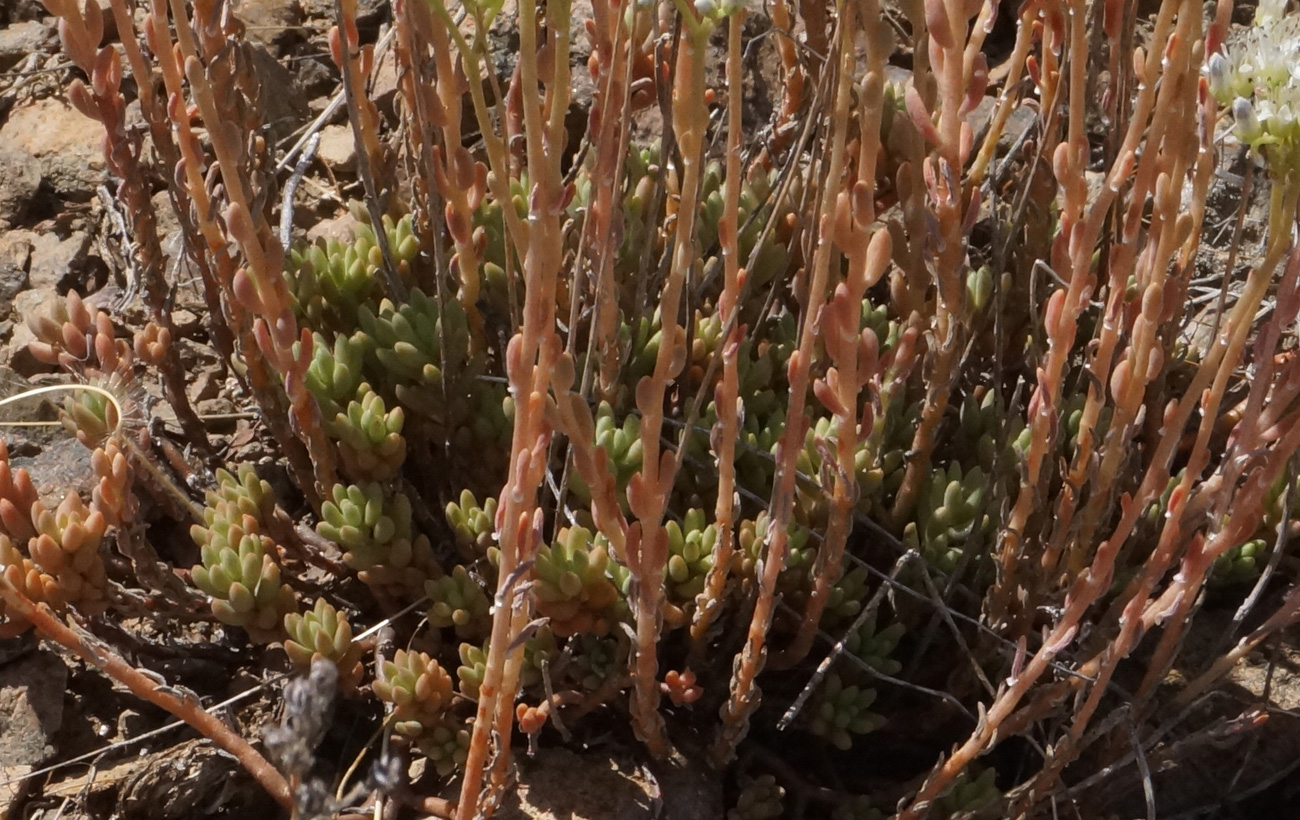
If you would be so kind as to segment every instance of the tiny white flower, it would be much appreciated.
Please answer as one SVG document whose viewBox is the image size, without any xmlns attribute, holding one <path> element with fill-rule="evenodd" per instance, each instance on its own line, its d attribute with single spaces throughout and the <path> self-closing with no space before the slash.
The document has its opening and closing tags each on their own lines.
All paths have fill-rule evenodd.
<svg viewBox="0 0 1300 820">
<path fill-rule="evenodd" d="M 1250 101 L 1242 97 L 1237 97 L 1233 102 L 1232 111 L 1239 137 L 1246 143 L 1254 143 L 1264 134 L 1260 119 Z"/>
<path fill-rule="evenodd" d="M 1221 54 L 1217 53 L 1212 55 L 1208 61 L 1207 70 L 1209 89 L 1212 95 L 1221 103 L 1227 103 L 1232 97 L 1231 69 L 1226 58 Z"/>
</svg>

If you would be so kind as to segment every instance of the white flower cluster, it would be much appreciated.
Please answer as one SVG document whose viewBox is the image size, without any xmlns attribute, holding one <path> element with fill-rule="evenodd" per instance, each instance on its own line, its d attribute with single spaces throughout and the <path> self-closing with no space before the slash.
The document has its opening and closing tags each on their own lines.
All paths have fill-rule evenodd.
<svg viewBox="0 0 1300 820">
<path fill-rule="evenodd" d="M 1280 161 L 1282 167 L 1274 167 L 1275 171 L 1294 168 L 1300 163 L 1300 15 L 1287 13 L 1287 0 L 1260 0 L 1252 27 L 1236 33 L 1221 52 L 1211 56 L 1206 65 L 1210 91 L 1221 104 L 1229 107 L 1234 118 L 1236 135 L 1243 142 L 1263 151 L 1272 165 Z"/>
</svg>

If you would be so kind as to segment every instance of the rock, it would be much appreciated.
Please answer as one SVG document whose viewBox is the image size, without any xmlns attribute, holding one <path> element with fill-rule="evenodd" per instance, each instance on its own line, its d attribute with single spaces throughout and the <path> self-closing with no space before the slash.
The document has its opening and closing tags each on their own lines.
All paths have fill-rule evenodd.
<svg viewBox="0 0 1300 820">
<path fill-rule="evenodd" d="M 377 34 L 377 30 L 380 25 L 389 19 L 390 5 L 388 0 L 360 0 L 357 4 L 356 21 L 358 28 L 363 30 L 360 36 L 363 44 L 374 39 Z M 365 29 L 370 29 L 374 31 L 374 36 L 368 38 Z"/>
<path fill-rule="evenodd" d="M 38 193 L 42 175 L 41 164 L 32 155 L 25 151 L 0 145 L 0 227 L 7 225 L 11 227 L 20 223 L 30 210 L 31 203 Z"/>
<path fill-rule="evenodd" d="M 13 109 L 0 133 L 0 149 L 7 148 L 25 151 L 39 162 L 42 179 L 55 193 L 64 198 L 79 201 L 89 201 L 100 183 L 105 165 L 102 153 L 102 127 L 59 99 L 51 97 Z"/>
<path fill-rule="evenodd" d="M 21 231 L 11 231 L 0 235 L 0 320 L 9 317 L 16 296 L 27 287 L 29 282 L 28 271 L 32 248 L 31 234 Z"/>
<path fill-rule="evenodd" d="M 565 749 L 541 749 L 535 758 L 520 760 L 518 786 L 507 797 L 497 816 L 501 820 L 536 820 L 559 817 L 575 820 L 599 820 L 605 818 L 618 818 L 622 820 L 646 820 L 654 816 L 655 788 L 646 780 L 607 757 L 581 756 Z"/>
<path fill-rule="evenodd" d="M 63 724 L 63 697 L 67 679 L 67 668 L 59 656 L 51 652 L 36 652 L 0 668 L 0 767 L 38 765 L 56 750 L 50 741 Z"/>
<path fill-rule="evenodd" d="M 28 278 L 31 287 L 62 289 L 67 283 L 81 281 L 86 268 L 91 239 L 85 231 L 74 231 L 64 239 L 53 233 L 35 234 L 32 243 L 31 258 Z"/>
<path fill-rule="evenodd" d="M 327 241 L 333 239 L 345 244 L 352 243 L 355 239 L 357 227 L 361 224 L 351 212 L 347 211 L 337 217 L 318 221 L 307 231 L 306 238 L 309 243 L 314 243 L 319 237 Z"/>
<path fill-rule="evenodd" d="M 310 116 L 310 110 L 305 99 L 293 91 L 294 76 L 265 46 L 253 44 L 250 48 L 253 66 L 264 92 L 266 107 L 263 118 L 275 140 L 282 139 L 308 120 Z"/>
<path fill-rule="evenodd" d="M 54 28 L 40 20 L 28 20 L 0 28 L 0 71 L 10 70 L 29 55 L 35 52 L 42 51 L 53 44 L 55 40 Z"/>
<path fill-rule="evenodd" d="M 303 9 L 296 0 L 241 0 L 237 8 L 237 17 L 244 23 L 247 40 L 266 46 L 282 46 L 286 41 L 298 38 L 297 27 L 301 25 L 303 18 Z"/>
<path fill-rule="evenodd" d="M 0 365 L 7 365 L 25 379 L 37 373 L 50 372 L 56 368 L 36 361 L 27 350 L 28 343 L 36 339 L 24 321 L 16 321 L 9 342 L 0 352 Z M 11 314 L 15 317 L 26 317 L 38 308 L 46 299 L 60 298 L 57 292 L 51 288 L 40 289 L 30 288 L 18 294 L 13 301 Z"/>
<path fill-rule="evenodd" d="M 89 499 L 97 484 L 91 461 L 92 451 L 71 435 L 60 435 L 42 448 L 36 456 L 9 459 L 14 468 L 22 467 L 28 470 L 41 502 L 49 509 L 53 510 L 72 492 Z M 62 397 L 54 396 L 53 401 L 60 402 Z"/>
<path fill-rule="evenodd" d="M 370 98 L 382 115 L 389 118 L 396 118 L 395 100 L 398 92 L 399 71 L 396 60 L 396 53 L 395 49 L 389 49 L 379 59 L 371 76 L 370 87 Z"/>
<path fill-rule="evenodd" d="M 329 125 L 322 129 L 320 142 L 317 151 L 317 157 L 332 170 L 339 171 L 350 171 L 355 167 L 356 157 L 356 147 L 350 125 Z"/>
</svg>

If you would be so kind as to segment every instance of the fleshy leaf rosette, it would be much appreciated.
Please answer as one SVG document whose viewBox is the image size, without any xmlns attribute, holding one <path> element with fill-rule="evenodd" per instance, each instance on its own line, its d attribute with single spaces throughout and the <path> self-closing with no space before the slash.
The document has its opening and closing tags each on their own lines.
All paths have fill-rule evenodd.
<svg viewBox="0 0 1300 820">
<path fill-rule="evenodd" d="M 412 534 L 410 501 L 402 492 L 386 495 L 380 484 L 369 482 L 358 485 L 334 485 L 331 498 L 322 505 L 322 521 L 317 524 L 318 533 L 340 545 L 344 552 L 344 560 L 367 585 L 397 596 L 421 595 L 434 563 L 431 545 L 426 537 Z"/>
<path fill-rule="evenodd" d="M 313 609 L 303 614 L 289 613 L 284 617 L 284 625 L 289 637 L 284 644 L 284 648 L 295 668 L 304 673 L 309 672 L 314 661 L 319 658 L 333 662 L 339 670 L 338 686 L 341 691 L 351 691 L 359 683 L 363 673 L 362 658 L 362 647 L 353 641 L 353 633 L 349 621 L 324 599 L 317 599 Z"/>
<path fill-rule="evenodd" d="M 393 659 L 384 662 L 373 688 L 377 696 L 394 706 L 394 730 L 405 737 L 415 739 L 432 732 L 439 726 L 452 702 L 453 686 L 451 676 L 429 654 L 398 649 Z"/>
</svg>

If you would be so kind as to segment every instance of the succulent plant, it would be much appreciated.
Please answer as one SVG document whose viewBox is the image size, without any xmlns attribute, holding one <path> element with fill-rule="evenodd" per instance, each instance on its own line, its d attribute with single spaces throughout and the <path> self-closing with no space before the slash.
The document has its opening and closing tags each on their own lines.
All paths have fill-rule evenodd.
<svg viewBox="0 0 1300 820">
<path fill-rule="evenodd" d="M 369 384 L 363 383 L 357 388 L 356 397 L 333 419 L 324 423 L 324 430 L 336 441 L 343 470 L 348 476 L 360 481 L 384 482 L 392 479 L 398 474 L 406 456 L 407 444 L 401 434 L 405 418 L 403 409 L 399 406 L 388 411 L 382 398 L 372 390 Z"/>
<path fill-rule="evenodd" d="M 447 777 L 464 768 L 470 744 L 470 735 L 465 722 L 448 714 L 430 730 L 426 731 L 417 741 L 419 749 L 431 762 L 439 776 Z"/>
<path fill-rule="evenodd" d="M 353 641 L 353 632 L 347 619 L 323 598 L 317 600 L 313 608 L 304 614 L 290 613 L 284 616 L 284 626 L 288 636 L 284 643 L 285 652 L 299 673 L 308 673 L 313 662 L 318 658 L 332 661 L 339 670 L 338 686 L 341 691 L 352 691 L 360 681 L 363 673 L 361 646 Z"/>
<path fill-rule="evenodd" d="M 868 595 L 867 579 L 869 574 L 864 566 L 845 566 L 839 579 L 833 584 L 821 622 L 824 628 L 833 628 L 850 622 L 857 617 Z"/>
<path fill-rule="evenodd" d="M 559 653 L 554 634 L 548 626 L 541 626 L 524 643 L 524 656 L 520 674 L 521 685 L 526 689 L 542 682 L 542 667 L 556 658 Z M 485 671 L 488 646 L 486 642 L 482 647 L 468 643 L 461 643 L 458 650 L 461 663 L 457 670 L 460 695 L 476 702 Z"/>
<path fill-rule="evenodd" d="M 270 538 L 233 522 L 212 521 L 207 528 L 196 525 L 190 533 L 201 548 L 202 563 L 192 568 L 192 577 L 196 586 L 211 596 L 213 614 L 224 623 L 244 627 L 255 640 L 266 641 L 275 640 L 284 615 L 297 609 L 292 589 L 281 582 L 279 567 L 271 556 L 274 546 Z M 245 516 L 244 524 L 252 520 Z"/>
<path fill-rule="evenodd" d="M 366 335 L 359 332 L 349 336 L 337 335 L 331 347 L 320 333 L 314 334 L 313 357 L 305 378 L 305 383 L 318 402 L 323 418 L 332 419 L 343 412 L 348 403 L 354 400 L 364 378 L 364 360 L 372 343 Z"/>
<path fill-rule="evenodd" d="M 272 518 L 275 503 L 268 483 L 260 479 L 250 465 L 241 465 L 236 476 L 223 469 L 217 471 L 218 487 L 208 492 L 203 524 L 191 527 L 191 536 L 201 549 L 201 563 L 192 569 L 194 584 L 212 597 L 212 612 L 224 623 L 244 627 L 255 640 L 270 641 L 279 637 L 278 630 L 285 615 L 296 610 L 296 602 L 292 590 L 281 582 L 279 567 L 274 558 L 275 543 L 263 533 L 264 524 Z"/>
<path fill-rule="evenodd" d="M 457 670 L 457 675 L 459 683 L 459 693 L 468 700 L 477 701 L 480 687 L 485 674 L 487 654 L 487 644 L 481 647 L 470 643 L 461 643 L 458 650 L 460 665 Z"/>
<path fill-rule="evenodd" d="M 1229 550 L 1215 559 L 1210 570 L 1210 583 L 1221 586 L 1252 582 L 1259 576 L 1260 570 L 1259 561 L 1268 553 L 1268 542 L 1261 538 L 1254 538 Z"/>
<path fill-rule="evenodd" d="M 393 728 L 399 734 L 409 738 L 420 738 L 435 731 L 440 725 L 452 702 L 453 688 L 451 676 L 429 654 L 398 649 L 392 659 L 384 662 L 373 686 L 376 695 L 386 702 L 393 704 Z"/>
<path fill-rule="evenodd" d="M 984 471 L 978 466 L 963 474 L 960 463 L 952 462 L 947 469 L 935 468 L 927 479 L 918 504 L 916 521 L 907 525 L 904 532 L 904 543 L 920 550 L 927 561 L 944 573 L 951 573 L 961 560 L 965 544 L 974 534 L 987 532 L 991 521 L 984 509 L 987 482 Z"/>
<path fill-rule="evenodd" d="M 551 628 L 557 637 L 567 637 L 575 634 L 590 633 L 602 636 L 608 633 L 615 605 L 619 600 L 619 592 L 606 572 L 609 561 L 606 545 L 603 538 L 582 527 L 573 527 L 562 530 L 554 544 L 542 546 L 538 551 L 535 568 L 538 583 L 534 590 L 539 614 L 549 618 Z"/>
<path fill-rule="evenodd" d="M 906 629 L 904 624 L 896 622 L 882 630 L 877 631 L 876 619 L 874 615 L 864 621 L 859 628 L 848 633 L 845 637 L 845 651 L 883 675 L 896 675 L 902 668 L 902 664 L 890 657 Z"/>
<path fill-rule="evenodd" d="M 371 482 L 359 485 L 334 485 L 330 499 L 322 505 L 322 519 L 317 525 L 318 533 L 340 545 L 344 552 L 344 560 L 368 585 L 394 595 L 421 595 L 434 563 L 431 546 L 426 536 L 413 534 L 411 527 L 411 505 L 403 493 L 386 494 L 379 484 Z"/>
<path fill-rule="evenodd" d="M 77 604 L 79 611 L 90 613 L 102 611 L 106 607 L 107 579 L 99 548 L 107 528 L 107 521 L 101 512 L 89 509 L 75 492 L 70 492 L 55 510 L 48 510 L 40 500 L 32 505 L 31 516 L 37 534 L 28 543 L 28 552 L 36 567 L 53 578 L 57 587 L 59 601 Z"/>
<path fill-rule="evenodd" d="M 773 820 L 782 816 L 784 809 L 785 789 L 778 784 L 772 775 L 761 775 L 745 785 L 737 799 L 736 806 L 729 811 L 727 816 L 728 820 Z"/>
<path fill-rule="evenodd" d="M 376 312 L 363 305 L 357 314 L 360 326 L 373 345 L 370 355 L 374 373 L 395 387 L 397 397 L 408 410 L 435 417 L 445 412 L 445 397 L 442 392 L 443 354 L 450 361 L 463 363 L 468 358 L 468 326 L 463 308 L 452 299 L 440 306 L 438 300 L 428 297 L 419 288 L 412 290 L 409 301 L 398 306 L 384 298 Z"/>
<path fill-rule="evenodd" d="M 473 561 L 489 554 L 489 551 L 496 549 L 495 522 L 497 502 L 495 497 L 487 497 L 481 507 L 473 493 L 467 489 L 461 492 L 458 502 L 451 502 L 446 506 L 445 514 L 447 522 L 451 528 L 458 548 L 462 556 L 467 560 Z"/>
<path fill-rule="evenodd" d="M 868 734 L 886 724 L 886 718 L 869 710 L 876 698 L 876 691 L 872 688 L 855 685 L 845 685 L 839 673 L 831 672 L 826 676 L 817 692 L 810 718 L 810 728 L 813 733 L 828 740 L 838 749 L 846 751 L 852 747 L 852 735 Z"/>
<path fill-rule="evenodd" d="M 0 533 L 0 571 L 5 582 L 34 602 L 57 604 L 62 602 L 62 593 L 55 579 L 47 573 L 41 571 L 32 560 L 20 552 L 8 535 Z M 0 638 L 12 638 L 24 632 L 30 625 L 26 619 L 12 612 L 7 612 L 5 602 L 0 599 Z"/>
<path fill-rule="evenodd" d="M 454 627 L 457 637 L 467 640 L 485 638 L 491 626 L 490 602 L 480 583 L 473 579 L 463 565 L 457 565 L 451 575 L 425 581 L 425 590 L 431 601 L 428 616 L 431 625 L 437 628 Z"/>
<path fill-rule="evenodd" d="M 30 511 L 39 498 L 38 494 L 27 470 L 23 468 L 14 468 L 10 465 L 7 444 L 0 438 L 0 534 L 8 535 L 16 541 L 22 543 L 35 534 L 30 515 Z"/>
<path fill-rule="evenodd" d="M 666 567 L 669 600 L 680 606 L 691 604 L 703 589 L 706 575 L 713 566 L 713 551 L 717 538 L 717 526 L 706 524 L 705 513 L 700 508 L 687 509 L 681 524 L 670 519 L 665 526 L 669 551 Z"/>
<path fill-rule="evenodd" d="M 572 673 L 581 688 L 591 691 L 599 689 L 616 670 L 618 662 L 618 644 L 614 638 L 602 638 L 589 634 L 575 636 L 572 646 L 573 656 Z"/>
<path fill-rule="evenodd" d="M 739 203 L 739 227 L 738 244 L 741 259 L 750 259 L 769 219 L 773 218 L 772 192 L 775 172 L 756 167 L 741 184 Z M 712 248 L 717 240 L 717 228 L 723 212 L 723 164 L 715 160 L 708 163 L 704 171 L 700 199 L 699 241 L 702 247 Z M 764 241 L 755 260 L 748 268 L 753 279 L 753 287 L 761 287 L 774 279 L 790 266 L 790 255 L 787 244 L 789 237 L 778 231 Z M 778 226 L 782 223 L 784 214 L 778 214 Z"/>
<path fill-rule="evenodd" d="M 603 400 L 597 407 L 594 423 L 596 447 L 604 448 L 608 466 L 620 492 L 620 501 L 626 514 L 628 510 L 626 500 L 623 495 L 632 476 L 642 468 L 642 445 L 640 427 L 640 417 L 634 413 L 629 413 L 618 423 L 611 405 Z M 575 470 L 570 477 L 570 487 L 577 497 L 587 502 L 591 501 L 590 490 L 582 478 Z"/>
<path fill-rule="evenodd" d="M 1002 815 L 1000 803 L 1002 795 L 996 784 L 996 771 L 991 768 L 983 769 L 973 765 L 955 779 L 949 789 L 935 801 L 932 811 L 934 816 L 940 820 L 955 820 L 959 817 L 968 820 L 994 820 Z"/>
<path fill-rule="evenodd" d="M 808 544 L 812 534 L 810 530 L 792 521 L 788 530 L 786 564 L 778 581 L 778 588 L 783 593 L 796 598 L 807 591 L 809 583 L 809 575 L 817 550 Z M 737 551 L 734 559 L 737 563 L 733 568 L 737 575 L 748 578 L 754 577 L 758 561 L 763 555 L 770 519 L 766 512 L 761 512 L 754 520 L 742 520 L 737 528 Z"/>
<path fill-rule="evenodd" d="M 356 226 L 354 241 L 345 244 L 336 239 L 319 239 L 315 243 L 292 250 L 286 264 L 286 278 L 295 301 L 295 311 L 310 327 L 319 328 L 329 327 L 344 334 L 356 330 L 358 308 L 367 302 L 373 292 L 376 273 L 384 262 L 372 225 L 362 222 Z M 419 240 L 413 233 L 411 216 L 407 215 L 396 221 L 385 214 L 382 225 L 400 276 L 406 274 L 419 252 Z M 365 209 L 356 209 L 357 213 L 368 219 Z"/>
</svg>

